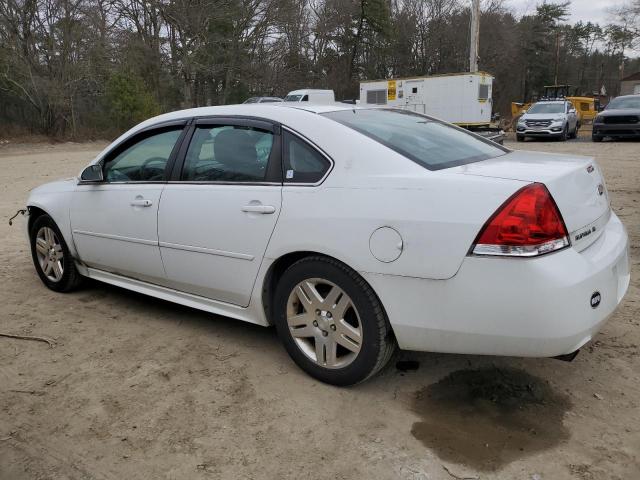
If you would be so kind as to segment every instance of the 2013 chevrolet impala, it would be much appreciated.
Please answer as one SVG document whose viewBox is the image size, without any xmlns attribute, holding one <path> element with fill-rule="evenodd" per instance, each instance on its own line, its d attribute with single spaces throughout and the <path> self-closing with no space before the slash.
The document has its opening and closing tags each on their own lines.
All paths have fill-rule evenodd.
<svg viewBox="0 0 640 480">
<path fill-rule="evenodd" d="M 274 324 L 290 356 L 305 372 L 325 382 L 344 386 L 365 380 L 382 368 L 396 349 L 473 354 L 549 357 L 570 354 L 589 341 L 619 304 L 629 285 L 628 237 L 622 224 L 611 209 L 600 167 L 590 158 L 512 151 L 443 122 L 408 111 L 339 105 L 254 105 L 197 108 L 170 113 L 143 122 L 113 142 L 78 177 L 50 183 L 33 190 L 28 200 L 28 231 L 35 268 L 47 288 L 66 293 L 87 277 L 174 302 L 261 325 Z"/>
</svg>

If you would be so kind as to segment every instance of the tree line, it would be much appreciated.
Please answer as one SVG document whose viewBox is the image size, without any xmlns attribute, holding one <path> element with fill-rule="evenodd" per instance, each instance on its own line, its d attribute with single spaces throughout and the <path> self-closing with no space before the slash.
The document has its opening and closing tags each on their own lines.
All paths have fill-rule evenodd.
<svg viewBox="0 0 640 480">
<path fill-rule="evenodd" d="M 470 0 L 0 0 L 0 125 L 4 130 L 20 128 L 55 136 L 111 136 L 152 115 L 181 108 L 242 102 L 251 95 L 282 95 L 299 87 L 333 88 L 338 99 L 357 99 L 360 80 L 468 71 Z M 494 110 L 508 116 L 510 102 L 530 100 L 555 81 L 572 84 L 572 94 L 590 94 L 605 89 L 610 96 L 618 93 L 620 76 L 640 70 L 640 59 L 630 57 L 640 46 L 640 0 L 633 0 L 611 13 L 613 21 L 567 23 L 569 3 L 540 2 L 534 13 L 517 18 L 500 0 L 482 0 L 479 66 L 494 75 Z"/>
</svg>

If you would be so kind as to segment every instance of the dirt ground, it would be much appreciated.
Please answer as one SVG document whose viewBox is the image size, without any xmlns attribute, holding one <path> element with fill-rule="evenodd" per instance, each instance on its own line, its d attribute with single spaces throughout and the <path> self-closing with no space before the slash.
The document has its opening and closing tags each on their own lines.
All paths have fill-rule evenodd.
<svg viewBox="0 0 640 480">
<path fill-rule="evenodd" d="M 404 352 L 384 372 L 361 386 L 340 389 L 318 383 L 300 371 L 281 348 L 274 330 L 244 324 L 97 283 L 66 296 L 46 290 L 35 273 L 21 226 L 8 227 L 7 218 L 24 205 L 29 189 L 47 181 L 75 175 L 104 144 L 9 145 L 0 146 L 0 333 L 40 335 L 55 339 L 56 345 L 0 337 L 0 479 L 294 479 L 363 478 L 421 480 L 450 480 L 455 478 L 572 480 L 640 479 L 640 142 L 594 144 L 584 139 L 565 143 L 547 142 L 508 143 L 515 148 L 594 155 L 604 168 L 614 210 L 624 220 L 631 238 L 632 284 L 623 304 L 598 336 L 571 364 L 550 359 L 501 358 Z"/>
</svg>

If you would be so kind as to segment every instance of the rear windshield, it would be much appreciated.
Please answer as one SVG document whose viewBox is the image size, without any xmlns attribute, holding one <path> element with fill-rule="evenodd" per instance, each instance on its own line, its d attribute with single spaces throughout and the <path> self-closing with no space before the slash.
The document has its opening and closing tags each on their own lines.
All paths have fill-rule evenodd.
<svg viewBox="0 0 640 480">
<path fill-rule="evenodd" d="M 373 139 L 430 170 L 437 170 L 493 158 L 504 154 L 509 151 L 488 140 L 481 139 L 463 130 L 419 114 L 402 110 L 380 109 L 354 109 L 325 113 L 324 115 Z"/>
</svg>

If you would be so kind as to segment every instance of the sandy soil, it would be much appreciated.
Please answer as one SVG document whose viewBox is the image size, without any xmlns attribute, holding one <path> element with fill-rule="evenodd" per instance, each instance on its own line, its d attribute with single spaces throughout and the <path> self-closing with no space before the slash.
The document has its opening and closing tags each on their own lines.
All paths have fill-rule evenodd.
<svg viewBox="0 0 640 480">
<path fill-rule="evenodd" d="M 247 325 L 96 283 L 65 296 L 48 291 L 36 276 L 21 227 L 9 227 L 5 220 L 23 205 L 30 188 L 50 180 L 76 174 L 103 144 L 11 145 L 0 147 L 0 333 L 44 335 L 58 342 L 53 349 L 42 343 L 0 337 L 0 479 L 186 479 L 357 478 L 449 480 L 458 477 L 490 479 L 640 479 L 640 279 L 640 143 L 591 143 L 584 140 L 561 143 L 526 142 L 517 148 L 594 155 L 604 168 L 614 209 L 627 225 L 632 241 L 632 284 L 624 303 L 596 339 L 571 364 L 549 359 L 500 358 L 403 352 L 404 369 L 419 361 L 419 369 L 403 371 L 394 364 L 366 384 L 342 390 L 313 381 L 294 366 L 278 343 L 274 330 Z"/>
</svg>

